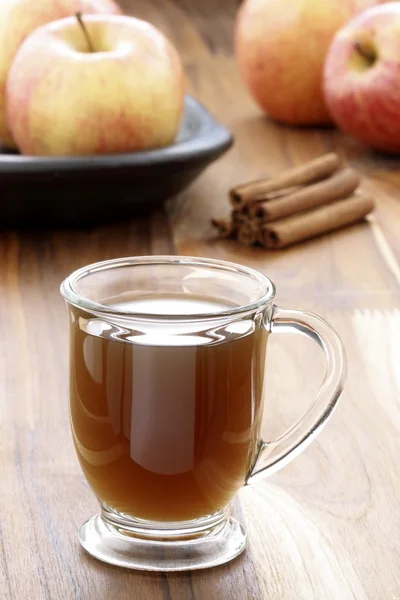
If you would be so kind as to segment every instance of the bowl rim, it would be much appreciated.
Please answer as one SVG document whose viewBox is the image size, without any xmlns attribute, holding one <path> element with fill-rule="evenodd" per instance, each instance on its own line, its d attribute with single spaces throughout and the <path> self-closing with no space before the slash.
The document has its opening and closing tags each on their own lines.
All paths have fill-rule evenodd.
<svg viewBox="0 0 400 600">
<path fill-rule="evenodd" d="M 190 161 L 191 158 L 197 160 L 219 154 L 228 149 L 233 143 L 233 137 L 230 131 L 216 120 L 200 101 L 187 94 L 185 98 L 185 111 L 189 109 L 200 116 L 200 127 L 189 139 L 177 142 L 170 146 L 153 150 L 116 154 L 81 156 L 45 156 L 41 157 L 25 156 L 16 153 L 0 154 L 0 175 L 13 174 L 18 172 L 39 174 L 55 170 L 59 172 L 105 169 L 114 169 L 130 167 L 152 167 L 166 163 L 170 164 Z"/>
</svg>

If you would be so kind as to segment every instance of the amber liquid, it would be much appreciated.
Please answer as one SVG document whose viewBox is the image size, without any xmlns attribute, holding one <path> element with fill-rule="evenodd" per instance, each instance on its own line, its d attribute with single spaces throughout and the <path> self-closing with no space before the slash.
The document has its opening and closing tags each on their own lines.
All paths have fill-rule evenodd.
<svg viewBox="0 0 400 600">
<path fill-rule="evenodd" d="M 225 331 L 221 342 L 215 343 L 194 334 L 185 339 L 185 345 L 167 344 L 167 340 L 153 332 L 149 338 L 157 343 L 147 345 L 142 338 L 118 341 L 86 314 L 74 309 L 71 352 L 71 416 L 73 436 L 80 463 L 86 477 L 99 500 L 115 510 L 138 518 L 156 521 L 183 521 L 210 515 L 224 508 L 243 485 L 256 455 L 262 409 L 262 393 L 267 332 L 262 328 L 253 326 L 246 334 L 246 326 Z M 141 301 L 136 310 L 155 311 L 161 302 L 163 311 L 196 313 L 206 310 L 222 310 L 226 307 L 215 302 L 181 298 L 171 299 L 150 298 Z M 134 310 L 135 300 L 129 303 Z"/>
</svg>

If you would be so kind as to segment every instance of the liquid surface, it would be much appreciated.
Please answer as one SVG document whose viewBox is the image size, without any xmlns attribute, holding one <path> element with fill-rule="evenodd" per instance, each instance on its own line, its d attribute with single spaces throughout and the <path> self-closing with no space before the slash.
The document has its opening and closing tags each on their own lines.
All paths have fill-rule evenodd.
<svg viewBox="0 0 400 600">
<path fill-rule="evenodd" d="M 117 511 L 139 518 L 157 521 L 176 521 L 193 519 L 212 514 L 226 506 L 243 484 L 256 454 L 262 410 L 262 392 L 267 331 L 256 328 L 245 335 L 227 330 L 226 339 L 210 345 L 143 345 L 92 335 L 82 328 L 83 314 L 73 308 L 71 359 L 71 418 L 75 445 L 83 471 L 99 499 Z M 225 310 L 227 306 L 211 300 L 204 302 L 182 296 L 178 302 L 163 298 L 129 300 L 129 309 L 138 312 L 176 311 L 167 314 L 192 314 Z M 112 302 L 126 309 L 126 298 L 120 303 Z"/>
<path fill-rule="evenodd" d="M 124 299 L 123 301 L 116 299 L 109 299 L 106 304 L 130 312 L 158 315 L 182 315 L 205 314 L 212 314 L 224 311 L 234 307 L 234 304 L 221 303 L 213 299 L 206 299 L 190 296 L 171 295 L 147 296 L 142 296 L 138 299 L 136 298 Z"/>
</svg>

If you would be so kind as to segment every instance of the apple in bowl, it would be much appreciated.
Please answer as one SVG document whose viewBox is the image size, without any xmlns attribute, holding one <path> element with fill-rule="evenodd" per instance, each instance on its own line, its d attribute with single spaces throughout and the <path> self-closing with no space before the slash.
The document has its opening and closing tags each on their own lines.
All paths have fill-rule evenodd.
<svg viewBox="0 0 400 600">
<path fill-rule="evenodd" d="M 26 37 L 38 27 L 50 22 L 73 15 L 80 11 L 86 14 L 98 13 L 115 14 L 121 14 L 121 10 L 114 0 L 64 0 L 60 1 L 50 0 L 0 0 L 0 144 L 14 150 L 16 146 L 6 122 L 5 90 L 8 73 L 19 47 Z"/>
<path fill-rule="evenodd" d="M 62 156 L 121 153 L 166 146 L 174 142 L 182 116 L 184 100 L 184 79 L 181 61 L 174 47 L 157 29 L 148 23 L 132 17 L 112 15 L 78 15 L 40 27 L 21 45 L 9 73 L 6 91 L 7 121 L 21 153 L 36 156 Z"/>
<path fill-rule="evenodd" d="M 393 2 L 369 9 L 360 14 L 339 31 L 334 39 L 326 61 L 324 75 L 324 89 L 327 105 L 333 120 L 343 131 L 363 143 L 379 150 L 400 153 L 400 19 L 400 3 Z"/>
</svg>

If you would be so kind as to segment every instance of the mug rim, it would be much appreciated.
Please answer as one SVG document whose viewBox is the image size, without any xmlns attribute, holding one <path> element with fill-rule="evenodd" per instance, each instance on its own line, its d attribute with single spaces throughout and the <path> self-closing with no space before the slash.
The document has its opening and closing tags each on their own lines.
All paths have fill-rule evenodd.
<svg viewBox="0 0 400 600">
<path fill-rule="evenodd" d="M 251 313 L 262 307 L 270 304 L 275 298 L 276 290 L 272 281 L 262 273 L 256 270 L 237 263 L 217 259 L 177 255 L 149 255 L 145 256 L 135 256 L 112 259 L 89 264 L 74 271 L 63 281 L 60 287 L 60 292 L 66 302 L 76 307 L 81 308 L 93 314 L 108 315 L 145 320 L 190 321 L 213 320 L 217 318 L 232 317 L 246 313 Z M 217 268 L 221 270 L 239 273 L 248 276 L 263 286 L 265 291 L 259 298 L 248 303 L 225 310 L 205 313 L 178 314 L 144 313 L 129 311 L 105 304 L 99 303 L 89 299 L 77 291 L 75 284 L 81 279 L 96 272 L 123 267 L 150 265 L 168 265 L 187 265 L 192 266 Z"/>
</svg>

